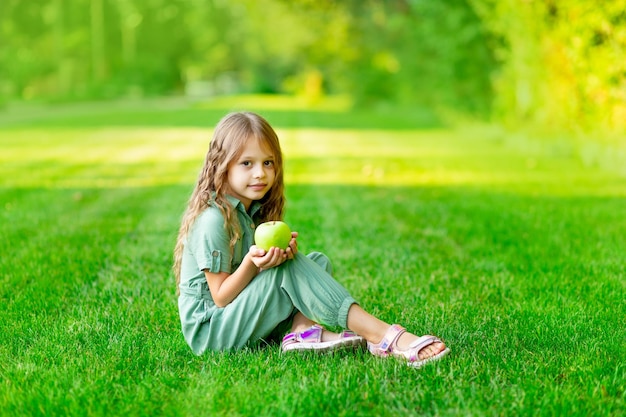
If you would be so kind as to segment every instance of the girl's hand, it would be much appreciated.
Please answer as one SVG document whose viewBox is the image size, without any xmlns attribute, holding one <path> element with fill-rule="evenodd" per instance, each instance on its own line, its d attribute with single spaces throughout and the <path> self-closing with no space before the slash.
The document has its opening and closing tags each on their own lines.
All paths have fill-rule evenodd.
<svg viewBox="0 0 626 417">
<path fill-rule="evenodd" d="M 297 248 L 297 241 L 296 241 L 298 234 L 297 232 L 292 232 L 292 238 L 289 244 L 289 247 L 286 249 L 287 259 L 294 259 L 295 256 L 298 251 Z"/>
<path fill-rule="evenodd" d="M 252 261 L 261 271 L 267 269 L 278 266 L 283 263 L 287 259 L 287 255 L 286 251 L 275 247 L 270 248 L 268 252 L 262 249 L 255 245 L 250 248 L 249 254 Z"/>
</svg>

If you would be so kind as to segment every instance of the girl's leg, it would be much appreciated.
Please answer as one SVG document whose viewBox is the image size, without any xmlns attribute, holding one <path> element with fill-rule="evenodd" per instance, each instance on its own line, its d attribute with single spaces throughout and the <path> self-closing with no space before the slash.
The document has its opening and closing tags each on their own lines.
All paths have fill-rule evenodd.
<svg viewBox="0 0 626 417">
<path fill-rule="evenodd" d="M 278 267 L 277 271 L 282 278 L 281 289 L 286 293 L 296 309 L 304 316 L 309 319 L 311 324 L 318 323 L 333 327 L 347 327 L 347 317 L 350 307 L 355 301 L 344 287 L 339 284 L 329 273 L 329 265 L 325 265 L 322 261 L 327 259 L 324 255 L 317 253 L 311 254 L 307 256 L 297 253 L 295 258 Z M 305 323 L 301 317 L 300 323 Z"/>
<path fill-rule="evenodd" d="M 392 326 L 364 311 L 349 294 L 328 272 L 328 268 L 320 267 L 320 259 L 315 259 L 316 256 L 327 259 L 322 254 L 308 258 L 298 253 L 295 259 L 280 267 L 283 273 L 283 279 L 281 287 L 288 295 L 298 312 L 296 325 L 309 327 L 315 322 L 332 326 L 338 326 L 350 329 L 373 344 L 378 344 Z M 432 357 L 446 350 L 445 344 L 437 341 L 425 347 L 419 351 L 418 358 L 422 360 Z M 409 347 L 412 342 L 418 339 L 416 335 L 405 332 L 400 335 L 394 346 L 401 351 Z"/>
<path fill-rule="evenodd" d="M 364 337 L 369 343 L 377 344 L 380 342 L 391 325 L 375 317 L 368 313 L 357 304 L 353 304 L 348 313 L 348 319 L 347 324 L 349 329 Z M 425 347 L 418 352 L 418 356 L 420 360 L 428 359 L 444 351 L 446 348 L 445 344 L 441 342 L 436 342 Z M 408 349 L 410 344 L 419 338 L 415 335 L 405 331 L 399 338 L 396 345 L 399 350 L 403 350 Z"/>
<path fill-rule="evenodd" d="M 314 325 L 319 324 L 308 318 L 298 311 L 294 316 L 290 332 L 302 332 L 307 330 Z M 319 252 L 312 252 L 306 256 L 324 269 L 328 275 L 332 275 L 332 266 L 329 259 L 326 256 Z M 334 340 L 341 336 L 340 335 L 323 328 L 322 339 L 323 342 Z"/>
</svg>

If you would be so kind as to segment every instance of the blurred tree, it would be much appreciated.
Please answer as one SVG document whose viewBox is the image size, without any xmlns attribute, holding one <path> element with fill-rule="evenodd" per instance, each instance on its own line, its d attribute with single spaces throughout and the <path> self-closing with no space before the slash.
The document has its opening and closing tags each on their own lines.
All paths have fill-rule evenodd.
<svg viewBox="0 0 626 417">
<path fill-rule="evenodd" d="M 52 70 L 52 62 L 41 59 L 40 53 L 47 47 L 46 40 L 38 36 L 42 32 L 45 25 L 41 11 L 45 5 L 45 0 L 34 0 L 30 2 L 21 2 L 17 0 L 7 0 L 0 3 L 0 10 L 2 38 L 1 37 L 0 69 L 3 73 L 3 92 L 10 94 L 18 93 L 29 95 L 33 93 L 26 88 L 33 79 L 42 79 Z"/>
<path fill-rule="evenodd" d="M 201 85 L 205 94 L 252 92 L 303 94 L 314 100 L 324 94 L 350 94 L 358 105 L 400 104 L 453 110 L 506 121 L 516 125 L 529 123 L 587 127 L 595 124 L 622 129 L 626 123 L 626 0 L 595 2 L 587 0 L 382 0 L 1 0 L 0 13 L 0 102 L 8 98 L 62 100 L 147 95 L 178 94 L 194 85 Z"/>
<path fill-rule="evenodd" d="M 91 0 L 91 6 L 90 10 L 91 16 L 91 64 L 93 73 L 92 77 L 95 82 L 100 82 L 104 81 L 106 74 L 106 54 L 105 31 L 105 24 L 103 2 L 105 0 Z"/>
<path fill-rule="evenodd" d="M 401 103 L 451 107 L 476 114 L 484 115 L 488 113 L 491 100 L 491 76 L 497 64 L 489 48 L 489 34 L 482 30 L 482 24 L 465 0 L 450 0 L 442 2 L 396 0 L 382 2 L 370 1 L 351 1 L 355 20 L 353 39 L 357 46 L 358 56 L 351 68 L 357 74 L 351 87 L 361 101 L 384 100 Z"/>
<path fill-rule="evenodd" d="M 495 114 L 497 118 L 515 126 L 531 124 L 558 129 L 567 128 L 583 129 L 604 128 L 623 130 L 626 126 L 626 0 L 600 1 L 576 0 L 539 0 L 535 1 L 517 0 L 470 0 L 487 30 L 503 41 L 493 49 L 502 66 L 494 79 L 495 93 Z"/>
</svg>

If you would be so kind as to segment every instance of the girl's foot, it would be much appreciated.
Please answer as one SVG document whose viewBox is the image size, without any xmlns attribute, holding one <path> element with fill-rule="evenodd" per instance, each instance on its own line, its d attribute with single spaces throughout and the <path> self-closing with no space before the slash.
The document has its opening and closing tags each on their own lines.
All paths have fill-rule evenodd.
<svg viewBox="0 0 626 417">
<path fill-rule="evenodd" d="M 311 351 L 326 352 L 344 348 L 353 348 L 365 345 L 365 339 L 348 330 L 345 330 L 339 334 L 327 331 L 321 325 L 315 324 L 308 329 L 301 332 L 293 332 L 286 335 L 283 339 L 281 347 L 283 352 L 292 351 Z"/>
<path fill-rule="evenodd" d="M 405 331 L 407 330 L 400 325 L 394 324 L 387 331 L 380 342 L 376 344 L 367 342 L 368 348 L 372 354 L 383 357 L 392 356 L 407 361 L 408 366 L 419 367 L 428 362 L 440 359 L 450 351 L 438 338 L 431 336 L 426 336 L 418 337 Z"/>
<path fill-rule="evenodd" d="M 446 350 L 446 345 L 438 339 L 437 340 L 419 350 L 418 355 L 419 360 L 425 360 L 435 356 Z M 400 350 L 405 350 L 409 349 L 411 344 L 417 341 L 419 337 L 406 331 L 401 334 L 396 343 L 397 348 Z"/>
</svg>

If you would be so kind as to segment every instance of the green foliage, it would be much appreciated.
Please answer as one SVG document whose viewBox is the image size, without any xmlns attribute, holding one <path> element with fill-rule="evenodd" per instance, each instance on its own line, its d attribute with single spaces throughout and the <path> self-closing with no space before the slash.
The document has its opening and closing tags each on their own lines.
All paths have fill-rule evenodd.
<svg viewBox="0 0 626 417">
<path fill-rule="evenodd" d="M 198 98 L 235 93 L 284 93 L 303 96 L 313 105 L 325 95 L 349 95 L 357 107 L 426 107 L 443 115 L 458 114 L 501 122 L 514 128 L 529 127 L 554 130 L 623 132 L 626 125 L 626 0 L 599 2 L 583 0 L 501 0 L 451 0 L 441 1 L 407 0 L 295 1 L 277 0 L 4 0 L 0 6 L 0 107 L 14 100 L 82 100 L 107 98 L 182 95 Z"/>
<path fill-rule="evenodd" d="M 495 80 L 496 96 L 496 111 L 499 118 L 515 126 L 528 123 L 559 130 L 564 128 L 591 130 L 608 129 L 623 132 L 626 127 L 626 9 L 626 1 L 597 2 L 581 0 L 556 1 L 548 0 L 530 2 L 521 0 L 494 1 L 488 0 L 469 0 L 481 18 L 484 27 L 503 41 L 494 51 L 502 64 L 502 70 Z"/>
<path fill-rule="evenodd" d="M 492 53 L 488 48 L 489 35 L 484 32 L 482 25 L 465 0 L 449 2 L 427 2 L 423 1 L 401 2 L 357 2 L 354 38 L 359 54 L 351 71 L 352 75 L 350 89 L 362 102 L 384 100 L 392 103 L 419 104 L 435 107 L 447 107 L 479 116 L 488 115 L 492 97 L 490 76 L 496 67 Z"/>
<path fill-rule="evenodd" d="M 2 89 L 7 95 L 27 99 L 79 99 L 180 93 L 201 82 L 206 83 L 204 94 L 220 94 L 244 91 L 267 93 L 285 92 L 307 96 L 313 102 L 325 94 L 351 94 L 358 105 L 379 103 L 452 107 L 482 115 L 488 112 L 491 99 L 490 74 L 494 65 L 479 21 L 465 1 L 443 4 L 398 1 L 384 2 L 357 2 L 257 0 L 220 1 L 98 0 L 38 0 L 31 2 L 8 0 L 3 5 L 1 36 L 6 40 L 0 50 L 0 68 L 4 70 Z"/>
</svg>

